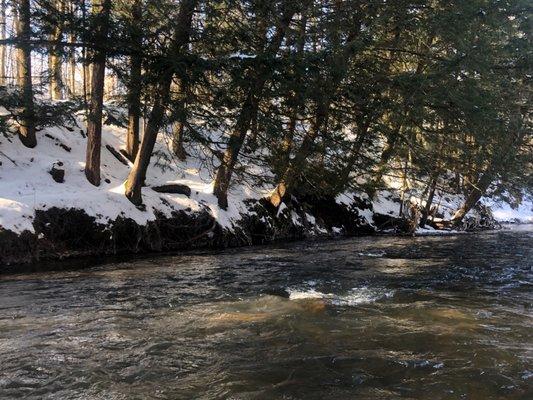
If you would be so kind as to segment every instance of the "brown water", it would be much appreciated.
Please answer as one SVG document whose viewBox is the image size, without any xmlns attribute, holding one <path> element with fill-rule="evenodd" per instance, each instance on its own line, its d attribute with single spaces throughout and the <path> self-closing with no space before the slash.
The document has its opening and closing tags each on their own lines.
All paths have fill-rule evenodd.
<svg viewBox="0 0 533 400">
<path fill-rule="evenodd" d="M 379 237 L 234 250 L 216 254 L 157 257 L 129 262 L 100 264 L 84 270 L 53 271 L 0 276 L 0 398 L 61 399 L 392 399 L 533 399 L 533 245 L 533 230 L 523 229 L 470 235 L 413 238 Z"/>
</svg>

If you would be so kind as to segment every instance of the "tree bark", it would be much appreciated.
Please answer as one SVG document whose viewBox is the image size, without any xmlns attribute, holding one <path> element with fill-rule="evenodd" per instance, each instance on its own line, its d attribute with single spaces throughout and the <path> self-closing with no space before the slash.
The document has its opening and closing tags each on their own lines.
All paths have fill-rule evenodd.
<svg viewBox="0 0 533 400">
<path fill-rule="evenodd" d="M 300 75 L 296 74 L 295 91 L 289 95 L 289 121 L 288 126 L 284 133 L 281 143 L 281 158 L 282 170 L 286 168 L 289 162 L 292 149 L 298 116 L 303 106 L 304 102 L 303 96 L 296 91 L 303 83 Z M 300 21 L 298 34 L 296 42 L 296 56 L 297 62 L 301 62 L 303 58 L 306 40 L 307 24 L 308 21 L 307 12 L 303 12 L 302 17 Z"/>
<path fill-rule="evenodd" d="M 173 131 L 172 150 L 177 157 L 180 161 L 185 161 L 187 156 L 183 143 L 184 139 L 184 128 L 185 124 L 183 120 L 182 121 L 183 117 L 178 117 L 180 118 L 174 125 Z"/>
<path fill-rule="evenodd" d="M 169 99 L 170 87 L 172 76 L 169 72 L 170 76 L 165 77 L 163 81 L 156 87 L 155 100 L 149 117 L 148 122 L 139 151 L 137 153 L 133 167 L 129 175 L 125 185 L 125 195 L 132 203 L 138 206 L 142 204 L 142 194 L 141 189 L 144 183 L 147 169 L 149 165 L 151 156 L 163 118 L 165 109 Z"/>
<path fill-rule="evenodd" d="M 182 77 L 176 86 L 179 96 L 176 103 L 176 109 L 174 113 L 175 122 L 173 123 L 172 134 L 172 151 L 180 161 L 186 161 L 187 154 L 183 146 L 185 125 L 187 120 L 186 111 L 186 105 L 189 92 L 189 87 L 188 78 Z"/>
<path fill-rule="evenodd" d="M 290 161 L 274 190 L 270 193 L 269 200 L 274 207 L 279 207 L 285 196 L 289 194 L 298 176 L 298 170 L 304 163 L 309 154 L 311 154 L 315 139 L 323 132 L 329 118 L 330 101 L 328 100 L 318 105 L 315 120 L 313 126 L 305 136 L 300 147 L 296 153 L 294 158 Z"/>
<path fill-rule="evenodd" d="M 86 45 L 82 45 L 82 61 L 83 59 L 82 68 L 82 79 L 83 95 L 84 107 L 87 113 L 88 107 L 88 99 L 90 95 L 89 87 L 90 75 L 90 67 L 88 58 L 89 58 L 88 50 Z M 81 10 L 83 30 L 84 32 L 88 32 L 87 21 L 87 15 L 86 2 L 85 0 L 81 0 Z"/>
<path fill-rule="evenodd" d="M 497 143 L 492 155 L 491 162 L 482 174 L 477 183 L 467 196 L 465 202 L 456 212 L 452 218 L 452 223 L 456 226 L 460 224 L 466 215 L 477 203 L 486 192 L 495 177 L 501 169 L 505 167 L 516 154 L 516 152 L 524 140 L 527 130 L 525 129 L 519 129 L 509 134 L 504 138 L 511 141 L 506 143 L 502 142 Z"/>
<path fill-rule="evenodd" d="M 0 86 L 5 86 L 7 81 L 7 75 L 6 77 L 7 72 L 6 67 L 6 50 L 7 46 L 4 44 L 0 44 Z M 6 37 L 6 0 L 0 0 L 0 40 L 4 40 Z"/>
<path fill-rule="evenodd" d="M 55 16 L 55 23 L 51 37 L 51 41 L 52 43 L 50 47 L 49 57 L 50 85 L 50 95 L 52 100 L 63 100 L 63 92 L 62 63 L 62 56 L 59 42 L 61 42 L 63 34 L 63 15 L 65 8 L 65 4 L 64 0 L 55 0 L 53 4 Z"/>
<path fill-rule="evenodd" d="M 361 150 L 368 136 L 370 125 L 370 118 L 369 116 L 367 122 L 361 122 L 358 124 L 359 128 L 358 134 L 351 147 L 350 147 L 348 159 L 345 165 L 342 169 L 339 175 L 337 187 L 337 191 L 341 192 L 349 185 L 350 177 L 350 173 L 352 172 L 353 168 L 361 153 Z"/>
<path fill-rule="evenodd" d="M 76 50 L 74 46 L 69 49 L 68 56 L 69 74 L 68 79 L 69 97 L 76 97 Z M 74 3 L 70 0 L 69 3 L 69 11 L 71 20 L 75 20 L 75 7 Z M 69 42 L 74 45 L 76 38 L 75 34 L 72 31 L 69 35 Z"/>
<path fill-rule="evenodd" d="M 130 57 L 130 77 L 128 99 L 128 125 L 126 145 L 126 152 L 130 160 L 135 160 L 138 151 L 139 145 L 140 117 L 141 107 L 140 101 L 141 95 L 141 86 L 142 60 L 140 54 L 142 43 L 142 30 L 138 27 L 138 23 L 142 18 L 142 6 L 141 1 L 136 0 L 132 7 L 132 32 L 131 30 L 132 53 Z"/>
<path fill-rule="evenodd" d="M 350 50 L 346 48 L 341 57 L 339 70 L 334 79 L 329 85 L 328 92 L 318 102 L 315 120 L 313 127 L 305 136 L 300 147 L 282 175 L 277 185 L 270 195 L 269 200 L 274 207 L 278 207 L 283 200 L 292 190 L 298 176 L 298 171 L 312 152 L 313 145 L 315 141 L 327 128 L 332 99 L 347 71 L 347 64 L 352 54 Z M 349 41 L 353 40 L 353 36 Z"/>
<path fill-rule="evenodd" d="M 16 25 L 17 35 L 20 39 L 17 45 L 16 52 L 17 74 L 18 87 L 20 88 L 22 96 L 22 112 L 19 118 L 19 137 L 22 143 L 27 147 L 34 148 L 37 144 L 35 129 L 35 121 L 33 95 L 32 79 L 31 75 L 32 71 L 31 66 L 31 48 L 29 43 L 31 34 L 30 21 L 30 4 L 29 0 L 17 0 L 15 4 L 17 8 L 17 14 Z"/>
<path fill-rule="evenodd" d="M 433 202 L 436 189 L 437 179 L 438 179 L 437 174 L 435 174 L 430 183 L 429 187 L 429 191 L 425 206 L 422 215 L 420 222 L 420 228 L 424 228 L 426 224 L 431 211 L 431 207 Z"/>
<path fill-rule="evenodd" d="M 96 186 L 100 186 L 100 167 L 101 145 L 102 117 L 106 55 L 105 50 L 101 49 L 96 50 L 93 57 L 91 87 L 91 95 L 89 109 L 89 114 L 87 124 L 87 144 L 85 174 L 89 182 Z M 111 4 L 111 0 L 102 0 L 101 3 L 93 3 L 93 13 L 97 19 L 95 31 L 95 40 L 101 43 L 105 43 L 109 24 L 109 16 Z"/>
<path fill-rule="evenodd" d="M 250 128 L 253 117 L 257 111 L 258 106 L 266 83 L 270 77 L 272 70 L 269 66 L 262 64 L 253 72 L 253 76 L 247 89 L 247 94 L 241 109 L 234 128 L 229 139 L 227 148 L 223 156 L 221 164 L 218 169 L 214 183 L 213 193 L 217 198 L 219 206 L 225 210 L 228 206 L 228 201 L 227 196 L 233 172 L 241 149 L 244 143 L 247 133 Z M 278 26 L 268 45 L 264 51 L 265 55 L 273 55 L 277 53 L 293 17 L 297 10 L 288 2 L 288 7 L 284 13 Z"/>
<path fill-rule="evenodd" d="M 492 182 L 493 177 L 493 173 L 490 167 L 487 171 L 485 171 L 479 179 L 475 187 L 471 190 L 462 206 L 456 211 L 452 219 L 453 224 L 457 226 L 460 224 L 466 215 L 478 202 L 489 187 Z"/>
<path fill-rule="evenodd" d="M 151 111 L 140 148 L 137 153 L 133 167 L 125 184 L 125 195 L 132 203 L 138 206 L 142 205 L 142 188 L 146 175 L 147 170 L 159 130 L 161 126 L 165 110 L 170 98 L 170 89 L 174 72 L 173 66 L 171 60 L 168 60 L 169 65 L 161 72 L 159 84 L 156 87 L 154 104 Z M 187 45 L 190 40 L 192 25 L 192 19 L 198 0 L 184 0 L 181 4 L 176 27 L 170 50 L 167 56 L 169 59 L 179 53 L 187 50 Z"/>
</svg>

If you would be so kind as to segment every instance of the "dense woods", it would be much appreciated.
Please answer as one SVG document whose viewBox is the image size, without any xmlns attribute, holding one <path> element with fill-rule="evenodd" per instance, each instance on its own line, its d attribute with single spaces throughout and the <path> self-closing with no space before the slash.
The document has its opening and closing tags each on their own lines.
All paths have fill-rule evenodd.
<svg viewBox="0 0 533 400">
<path fill-rule="evenodd" d="M 436 190 L 464 195 L 464 204 L 456 211 L 452 222 L 459 223 L 482 196 L 491 195 L 518 204 L 525 190 L 532 187 L 531 84 L 533 58 L 530 0 L 415 1 L 307 0 L 116 0 L 2 0 L 0 18 L 0 105 L 10 111 L 18 122 L 20 139 L 26 147 L 39 147 L 35 131 L 45 126 L 62 124 L 69 115 L 82 112 L 87 122 L 86 176 L 91 185 L 100 186 L 100 161 L 103 115 L 108 104 L 125 110 L 126 148 L 122 152 L 134 164 L 125 184 L 125 196 L 136 205 L 142 205 L 142 190 L 156 141 L 165 139 L 176 163 L 201 152 L 212 173 L 213 191 L 221 208 L 228 208 L 228 192 L 238 182 L 246 181 L 272 190 L 265 199 L 275 208 L 291 197 L 331 198 L 349 191 L 365 192 L 371 197 L 392 177 L 401 184 L 402 197 L 414 182 L 424 187 L 420 223 L 423 227 L 430 213 Z"/>
</svg>

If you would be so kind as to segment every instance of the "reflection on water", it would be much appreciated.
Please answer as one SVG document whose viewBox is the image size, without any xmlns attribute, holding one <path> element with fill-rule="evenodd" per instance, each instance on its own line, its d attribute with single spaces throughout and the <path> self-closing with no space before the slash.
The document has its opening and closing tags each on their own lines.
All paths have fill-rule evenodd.
<svg viewBox="0 0 533 400">
<path fill-rule="evenodd" d="M 533 315 L 531 311 L 533 296 L 532 230 L 523 230 L 460 236 L 409 238 L 377 237 L 229 251 L 218 254 L 171 256 L 94 266 L 89 269 L 0 276 L 0 398 L 67 399 L 356 399 L 533 399 Z"/>
</svg>

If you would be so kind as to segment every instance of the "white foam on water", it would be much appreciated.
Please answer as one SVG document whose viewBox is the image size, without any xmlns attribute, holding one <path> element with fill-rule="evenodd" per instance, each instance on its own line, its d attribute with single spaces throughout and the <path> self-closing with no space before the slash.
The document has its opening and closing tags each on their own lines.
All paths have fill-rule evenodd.
<svg viewBox="0 0 533 400">
<path fill-rule="evenodd" d="M 394 294 L 394 290 L 389 290 L 381 288 L 369 288 L 365 286 L 351 289 L 348 293 L 340 295 L 320 292 L 313 288 L 309 289 L 293 288 L 288 288 L 289 298 L 290 300 L 313 299 L 322 299 L 331 304 L 337 306 L 353 306 L 372 303 L 383 299 L 392 297 Z"/>
<path fill-rule="evenodd" d="M 385 254 L 385 252 L 369 252 L 365 253 L 361 252 L 357 254 L 360 256 L 373 257 L 380 258 L 378 257 L 383 257 Z"/>
<path fill-rule="evenodd" d="M 288 291 L 290 300 L 311 299 L 320 299 L 327 298 L 334 295 L 330 294 L 325 294 L 314 289 L 304 290 L 289 289 L 286 291 Z"/>
</svg>

